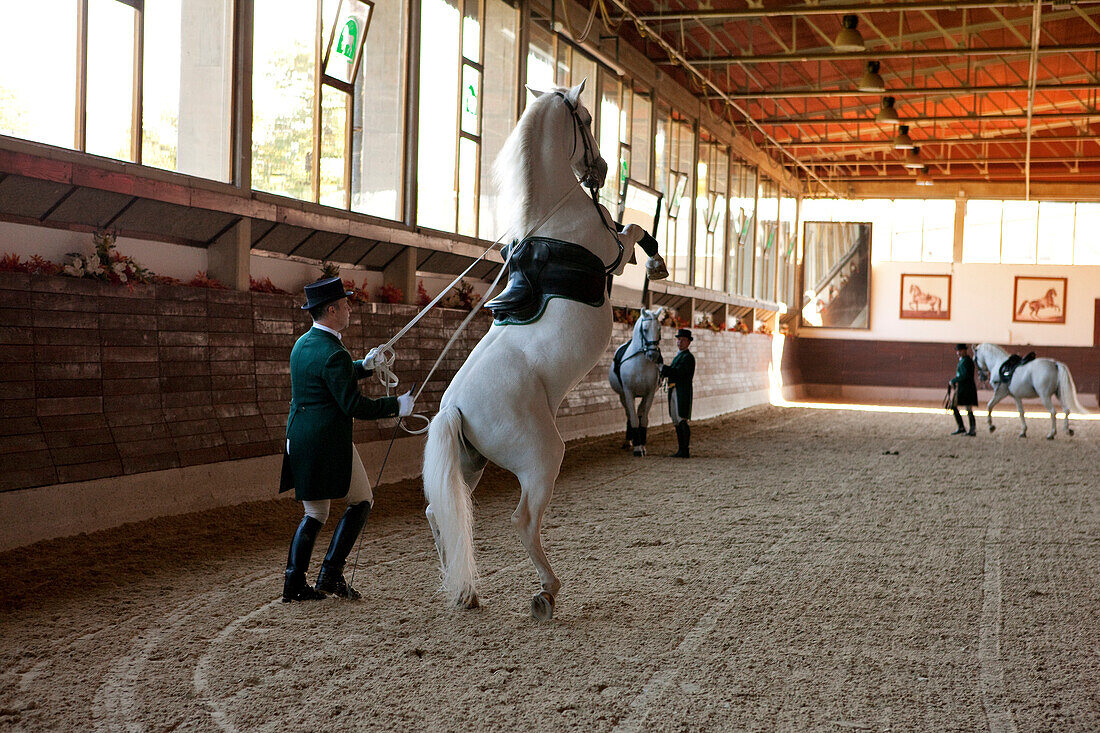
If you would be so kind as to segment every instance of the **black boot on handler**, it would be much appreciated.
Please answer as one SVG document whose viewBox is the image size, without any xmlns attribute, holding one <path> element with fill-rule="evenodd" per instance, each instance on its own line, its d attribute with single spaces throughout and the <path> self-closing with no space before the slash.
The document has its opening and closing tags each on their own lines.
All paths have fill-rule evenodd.
<svg viewBox="0 0 1100 733">
<path fill-rule="evenodd" d="M 687 421 L 681 421 L 675 425 L 678 442 L 678 451 L 670 455 L 674 457 L 686 458 L 690 457 L 689 449 L 690 437 L 690 429 Z"/>
<path fill-rule="evenodd" d="M 362 595 L 348 584 L 342 574 L 346 559 L 355 543 L 366 521 L 371 508 L 371 502 L 365 501 L 348 506 L 335 530 L 327 553 L 322 563 L 316 586 L 318 591 L 350 600 L 358 600 Z"/>
<path fill-rule="evenodd" d="M 316 538 L 323 523 L 312 517 L 306 515 L 299 525 L 290 546 L 285 574 L 282 601 L 285 603 L 295 601 L 320 600 L 325 597 L 306 582 L 306 573 Z"/>
</svg>

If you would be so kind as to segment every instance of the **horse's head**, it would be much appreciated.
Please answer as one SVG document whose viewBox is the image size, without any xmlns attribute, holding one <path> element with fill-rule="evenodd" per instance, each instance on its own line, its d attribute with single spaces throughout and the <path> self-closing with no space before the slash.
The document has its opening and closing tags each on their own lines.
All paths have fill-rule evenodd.
<svg viewBox="0 0 1100 733">
<path fill-rule="evenodd" d="M 1045 295 L 1043 299 L 1052 300 L 1057 296 L 1057 291 L 1053 288 L 1049 288 Z"/>
<path fill-rule="evenodd" d="M 655 311 L 643 308 L 635 326 L 635 336 L 644 349 L 646 357 L 654 363 L 658 363 L 660 356 L 659 344 L 661 337 L 660 317 L 664 310 L 663 306 Z"/>
<path fill-rule="evenodd" d="M 591 128 L 593 117 L 580 99 L 587 80 L 583 80 L 580 84 L 571 88 L 557 88 L 548 93 L 561 100 L 563 108 L 568 112 L 568 127 L 562 130 L 571 169 L 583 185 L 589 188 L 599 188 L 603 186 L 608 172 L 607 164 L 600 154 L 597 143 Z M 547 93 L 527 87 L 537 99 Z"/>
<path fill-rule="evenodd" d="M 910 285 L 910 294 L 912 295 L 916 295 L 920 293 L 921 292 L 918 286 L 915 283 Z"/>
</svg>

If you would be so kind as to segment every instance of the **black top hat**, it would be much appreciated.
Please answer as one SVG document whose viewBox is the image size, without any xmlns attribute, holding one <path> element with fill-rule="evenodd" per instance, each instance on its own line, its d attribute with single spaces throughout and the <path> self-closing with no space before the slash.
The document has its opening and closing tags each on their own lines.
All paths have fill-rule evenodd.
<svg viewBox="0 0 1100 733">
<path fill-rule="evenodd" d="M 349 291 L 345 291 L 341 277 L 332 277 L 307 284 L 304 289 L 307 300 L 306 304 L 300 307 L 304 310 L 308 310 L 318 306 L 326 305 L 337 300 L 354 295 Z"/>
<path fill-rule="evenodd" d="M 676 333 L 675 338 L 686 338 L 690 341 L 694 339 L 690 330 L 685 328 L 680 328 Z"/>
<path fill-rule="evenodd" d="M 955 347 L 955 351 L 966 350 L 969 348 L 967 344 L 963 343 L 958 343 Z"/>
</svg>

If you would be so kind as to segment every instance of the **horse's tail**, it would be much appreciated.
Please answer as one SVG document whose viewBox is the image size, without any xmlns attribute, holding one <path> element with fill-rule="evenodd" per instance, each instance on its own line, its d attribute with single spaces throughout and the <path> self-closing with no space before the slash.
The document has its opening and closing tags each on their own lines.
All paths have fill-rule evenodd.
<svg viewBox="0 0 1100 733">
<path fill-rule="evenodd" d="M 1026 299 L 1022 301 L 1020 306 L 1017 312 L 1017 315 L 1022 315 L 1028 304 L 1028 302 Z"/>
<path fill-rule="evenodd" d="M 1065 364 L 1059 361 L 1057 363 L 1059 383 L 1058 390 L 1059 397 L 1062 402 L 1064 408 L 1073 413 L 1083 415 L 1089 414 L 1089 411 L 1082 406 L 1079 401 L 1074 381 L 1068 368 Z"/>
<path fill-rule="evenodd" d="M 473 514 L 470 488 L 466 485 L 460 465 L 462 414 L 456 407 L 450 406 L 442 409 L 431 421 L 424 456 L 423 473 L 424 491 L 431 508 L 438 533 L 437 541 L 441 550 L 443 590 L 453 602 L 465 604 L 475 597 L 477 570 L 473 544 Z"/>
</svg>

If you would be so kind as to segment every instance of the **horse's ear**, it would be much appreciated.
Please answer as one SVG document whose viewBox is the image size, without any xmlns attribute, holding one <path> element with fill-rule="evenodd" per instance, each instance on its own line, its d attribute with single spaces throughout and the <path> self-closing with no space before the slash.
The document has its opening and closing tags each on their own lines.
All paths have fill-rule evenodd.
<svg viewBox="0 0 1100 733">
<path fill-rule="evenodd" d="M 575 107 L 579 102 L 581 93 L 583 92 L 587 79 L 586 77 L 576 86 L 571 88 L 567 93 L 567 98 Z"/>
<path fill-rule="evenodd" d="M 544 95 L 546 91 L 537 89 L 529 85 L 525 85 L 526 89 L 537 99 Z"/>
</svg>

